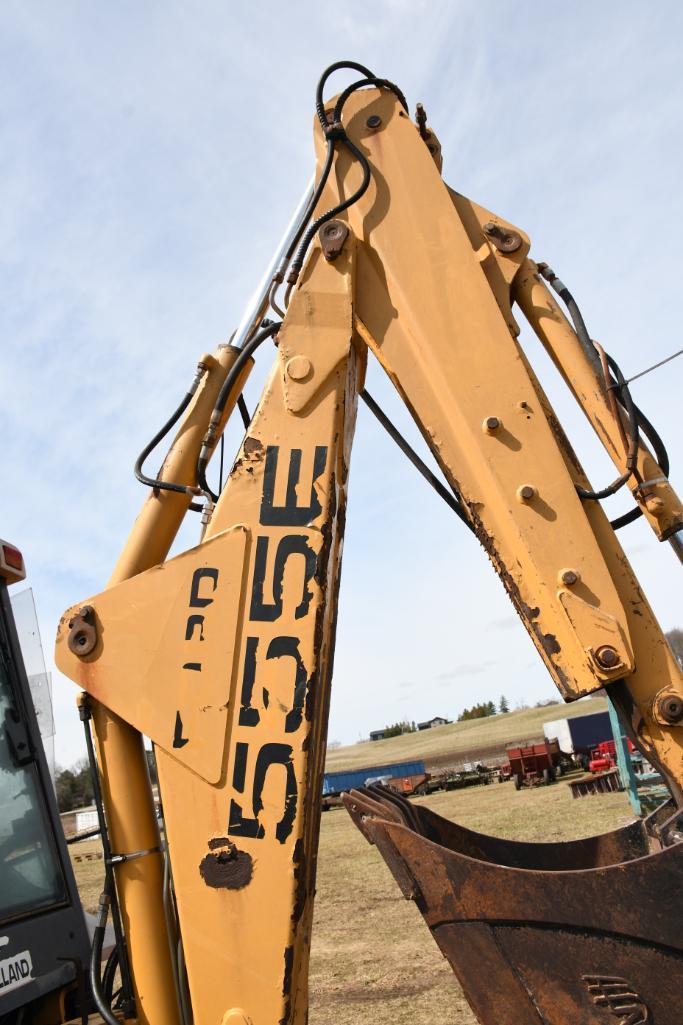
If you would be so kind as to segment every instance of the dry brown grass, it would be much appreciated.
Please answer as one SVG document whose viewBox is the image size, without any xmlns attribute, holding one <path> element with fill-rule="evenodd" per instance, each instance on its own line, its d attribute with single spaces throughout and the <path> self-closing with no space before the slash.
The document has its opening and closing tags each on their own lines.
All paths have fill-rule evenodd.
<svg viewBox="0 0 683 1025">
<path fill-rule="evenodd" d="M 85 910 L 91 913 L 96 913 L 98 909 L 99 897 L 102 890 L 104 878 L 104 863 L 101 857 L 97 858 L 103 852 L 99 840 L 95 839 L 83 841 L 69 847 L 69 851 L 81 900 Z M 89 855 L 92 860 L 87 860 Z"/>
<path fill-rule="evenodd" d="M 441 761 L 449 755 L 454 763 L 477 752 L 482 755 L 494 748 L 503 749 L 506 744 L 543 737 L 543 722 L 607 710 L 605 698 L 597 697 L 570 704 L 528 709 L 445 726 L 379 741 L 360 743 L 328 751 L 326 761 L 326 772 L 360 768 L 413 759 L 437 759 Z"/>
<path fill-rule="evenodd" d="M 415 905 L 404 900 L 378 852 L 368 845 L 343 811 L 333 811 L 323 816 L 311 970 L 311 1025 L 448 1025 L 475 1025 L 474 1018 L 449 967 L 441 955 Z M 420 801 L 431 809 L 466 826 L 505 837 L 529 840 L 568 840 L 607 831 L 631 820 L 630 808 L 624 794 L 613 794 L 573 801 L 563 784 L 516 793 L 509 783 L 433 795 Z"/>
<path fill-rule="evenodd" d="M 342 809 L 324 814 L 322 821 L 311 974 L 311 1025 L 476 1025 L 452 973 L 414 905 L 404 900 L 379 853 L 369 846 Z M 572 801 L 565 783 L 516 793 L 510 783 L 437 794 L 420 800 L 434 811 L 476 830 L 528 841 L 573 839 L 613 829 L 632 818 L 626 796 L 618 793 Z M 85 907 L 95 911 L 102 881 L 102 861 L 75 863 L 75 872 Z M 98 849 L 96 840 L 71 848 L 72 854 Z"/>
</svg>

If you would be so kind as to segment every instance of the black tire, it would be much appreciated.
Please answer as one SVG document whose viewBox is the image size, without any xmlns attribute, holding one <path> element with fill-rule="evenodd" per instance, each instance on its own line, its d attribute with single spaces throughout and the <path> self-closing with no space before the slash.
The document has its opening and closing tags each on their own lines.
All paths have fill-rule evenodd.
<svg viewBox="0 0 683 1025">
<path fill-rule="evenodd" d="M 547 785 L 552 781 L 553 777 L 550 769 L 546 768 L 547 769 L 543 769 L 543 782 Z"/>
<path fill-rule="evenodd" d="M 498 777 L 498 782 L 499 784 L 504 782 L 503 777 L 503 776 L 499 774 Z"/>
<path fill-rule="evenodd" d="M 513 778 L 515 789 L 517 791 L 521 790 L 522 784 L 522 777 L 518 774 L 514 774 Z"/>
</svg>

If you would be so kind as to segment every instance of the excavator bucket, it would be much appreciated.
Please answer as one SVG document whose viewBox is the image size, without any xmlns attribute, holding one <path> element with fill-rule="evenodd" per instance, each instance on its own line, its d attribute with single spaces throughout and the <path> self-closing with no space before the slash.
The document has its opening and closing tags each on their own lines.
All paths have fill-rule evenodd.
<svg viewBox="0 0 683 1025">
<path fill-rule="evenodd" d="M 608 834 L 564 843 L 523 843 L 484 835 L 455 824 L 383 787 L 372 786 L 345 794 L 342 801 L 365 838 L 379 849 L 406 898 L 415 901 L 444 956 L 448 959 L 481 1025 L 679 1025 L 683 1019 L 683 839 L 678 812 L 669 801 L 650 816 Z"/>
</svg>

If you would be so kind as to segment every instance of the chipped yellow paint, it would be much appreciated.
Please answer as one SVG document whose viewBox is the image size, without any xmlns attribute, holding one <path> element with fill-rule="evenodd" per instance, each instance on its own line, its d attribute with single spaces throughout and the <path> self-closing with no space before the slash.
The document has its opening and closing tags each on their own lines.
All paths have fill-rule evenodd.
<svg viewBox="0 0 683 1025">
<path fill-rule="evenodd" d="M 658 723 L 651 702 L 662 689 L 683 694 L 681 673 L 599 503 L 580 501 L 575 486 L 589 484 L 518 341 L 512 303 L 528 264 L 528 237 L 509 255 L 493 246 L 482 227 L 491 220 L 509 230 L 520 230 L 446 188 L 432 155 L 392 95 L 372 89 L 350 95 L 345 112 L 348 133 L 373 164 L 372 182 L 365 196 L 344 215 L 352 231 L 337 261 L 327 264 L 316 242 L 291 297 L 272 373 L 201 545 L 166 563 L 167 542 L 153 550 L 160 565 L 146 573 L 143 540 L 159 531 L 171 539 L 179 521 L 174 510 L 145 522 L 133 560 L 124 555 L 115 587 L 94 598 L 99 644 L 84 662 L 65 652 L 64 624 L 58 645 L 60 666 L 114 712 L 97 727 L 108 815 L 115 821 L 124 808 L 126 850 L 135 838 L 121 745 L 112 747 L 107 723 L 118 722 L 135 739 L 143 729 L 154 741 L 195 1024 L 303 1025 L 307 1015 L 307 977 L 325 740 L 348 469 L 356 406 L 369 349 L 393 380 L 451 485 L 461 493 L 477 534 L 562 694 L 572 700 L 607 684 L 631 731 L 653 762 L 664 767 L 679 795 L 683 771 L 682 729 Z M 157 990 L 164 985 L 163 931 L 128 873 L 119 880 L 137 990 Z M 350 195 L 359 182 L 359 169 L 342 147 L 320 209 Z M 157 1025 L 173 1021 L 149 1001 L 141 1006 L 141 1020 Z M 589 417 L 611 415 L 604 397 L 585 403 Z M 582 378 L 575 345 L 567 380 Z M 380 114 L 381 130 L 367 131 L 368 115 Z M 320 157 L 325 146 L 318 128 L 315 138 Z M 613 422 L 603 437 L 617 438 Z"/>
</svg>

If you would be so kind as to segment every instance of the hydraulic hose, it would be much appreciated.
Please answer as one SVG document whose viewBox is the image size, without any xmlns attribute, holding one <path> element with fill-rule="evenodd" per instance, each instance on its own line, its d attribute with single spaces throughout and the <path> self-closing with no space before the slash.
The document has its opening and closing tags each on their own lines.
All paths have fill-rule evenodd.
<svg viewBox="0 0 683 1025">
<path fill-rule="evenodd" d="M 335 141 L 341 142 L 361 164 L 363 171 L 363 178 L 360 186 L 351 197 L 319 216 L 305 231 L 291 265 L 287 280 L 290 286 L 294 285 L 302 268 L 306 254 L 313 238 L 322 225 L 347 209 L 359 200 L 367 190 L 371 179 L 370 166 L 365 156 L 348 137 L 341 120 L 344 105 L 351 94 L 362 87 L 371 86 L 387 89 L 395 93 L 403 107 L 407 110 L 407 102 L 401 89 L 388 80 L 378 78 L 364 66 L 352 61 L 341 61 L 329 66 L 320 78 L 316 91 L 316 113 L 328 144 L 325 164 L 311 209 L 315 207 L 331 170 Z M 347 87 L 340 95 L 335 106 L 331 125 L 328 121 L 324 105 L 324 87 L 331 74 L 340 69 L 358 70 L 364 77 Z"/>
<path fill-rule="evenodd" d="M 103 945 L 111 897 L 113 890 L 113 874 L 110 866 L 106 872 L 104 885 L 99 902 L 99 916 L 93 932 L 89 975 L 92 995 L 98 1011 L 107 1025 L 120 1025 L 119 1020 L 108 1005 L 104 993 L 100 972 Z"/>
<path fill-rule="evenodd" d="M 281 321 L 269 324 L 250 338 L 240 351 L 227 375 L 216 400 L 207 431 L 204 437 L 197 464 L 197 479 L 199 487 L 215 502 L 219 498 L 211 490 L 206 479 L 206 471 L 222 417 L 230 395 L 234 388 L 245 365 L 263 341 L 275 334 L 281 326 Z"/>
<path fill-rule="evenodd" d="M 139 482 L 156 490 L 164 490 L 184 494 L 194 494 L 194 490 L 183 485 L 148 477 L 143 471 L 143 464 L 151 453 L 169 433 L 179 420 L 188 407 L 193 398 L 206 371 L 206 367 L 203 363 L 199 363 L 191 386 L 172 415 L 154 436 L 135 461 L 134 472 L 136 477 Z"/>
</svg>

